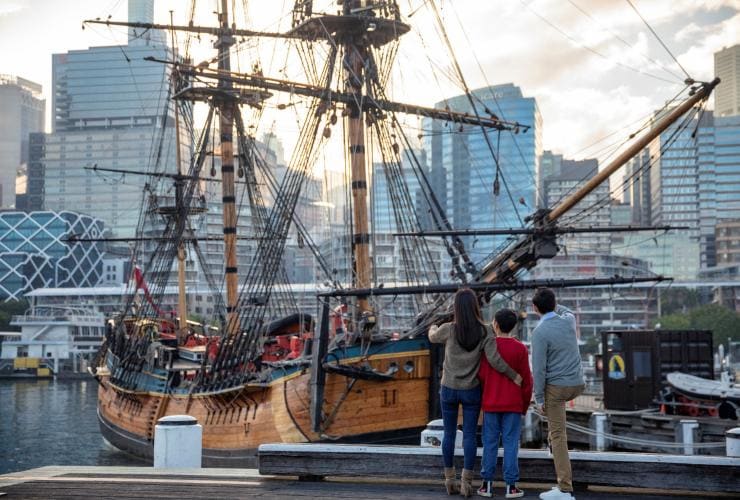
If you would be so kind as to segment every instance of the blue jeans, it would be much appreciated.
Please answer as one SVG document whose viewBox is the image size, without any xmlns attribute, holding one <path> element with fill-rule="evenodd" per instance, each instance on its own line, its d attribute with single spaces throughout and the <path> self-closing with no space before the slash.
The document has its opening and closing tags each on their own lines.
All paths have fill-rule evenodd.
<svg viewBox="0 0 740 500">
<path fill-rule="evenodd" d="M 506 484 L 511 485 L 515 484 L 519 479 L 518 454 L 521 425 L 521 413 L 506 413 L 484 412 L 484 419 L 482 436 L 483 444 L 483 452 L 481 472 L 481 476 L 484 480 L 493 481 L 496 469 L 499 441 L 502 438 L 504 450 L 503 477 Z"/>
<path fill-rule="evenodd" d="M 444 429 L 442 444 L 443 463 L 445 467 L 453 467 L 453 462 L 459 404 L 463 409 L 463 434 L 464 468 L 472 471 L 475 463 L 476 453 L 476 431 L 481 402 L 481 392 L 479 386 L 472 389 L 463 390 L 450 388 L 443 385 L 440 391 L 440 398 Z"/>
</svg>

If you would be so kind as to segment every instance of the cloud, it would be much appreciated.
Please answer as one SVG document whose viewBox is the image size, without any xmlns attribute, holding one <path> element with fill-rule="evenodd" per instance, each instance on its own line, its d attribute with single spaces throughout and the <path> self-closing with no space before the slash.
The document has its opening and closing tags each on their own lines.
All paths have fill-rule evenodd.
<svg viewBox="0 0 740 500">
<path fill-rule="evenodd" d="M 711 80 L 714 75 L 713 66 L 713 54 L 722 48 L 732 46 L 740 42 L 740 35 L 737 30 L 740 25 L 740 13 L 736 13 L 733 17 L 704 29 L 704 33 L 695 37 L 695 43 L 676 57 L 693 77 L 702 80 Z"/>
<path fill-rule="evenodd" d="M 17 0 L 0 0 L 0 17 L 9 16 L 28 8 L 28 3 L 23 1 Z"/>
<path fill-rule="evenodd" d="M 703 33 L 704 29 L 696 24 L 696 23 L 692 22 L 677 32 L 674 36 L 674 40 L 681 42 L 686 42 L 695 39 Z"/>
</svg>

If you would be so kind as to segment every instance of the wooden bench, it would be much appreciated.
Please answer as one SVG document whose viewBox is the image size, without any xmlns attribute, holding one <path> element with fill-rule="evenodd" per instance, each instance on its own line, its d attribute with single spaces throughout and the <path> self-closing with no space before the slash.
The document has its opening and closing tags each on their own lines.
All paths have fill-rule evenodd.
<svg viewBox="0 0 740 500">
<path fill-rule="evenodd" d="M 615 452 L 578 452 L 570 452 L 575 487 L 597 486 L 628 487 L 740 493 L 740 458 Z M 326 476 L 374 477 L 383 476 L 407 478 L 436 478 L 442 475 L 441 452 L 440 448 L 428 448 L 405 446 L 342 445 L 326 444 L 262 444 L 258 451 L 259 473 L 267 475 L 286 475 L 317 479 Z M 521 449 L 519 455 L 521 482 L 555 483 L 555 473 L 551 457 L 546 450 Z M 462 450 L 456 449 L 455 464 L 459 471 L 462 467 Z M 482 449 L 478 448 L 475 472 L 479 471 Z M 500 451 L 497 478 L 501 473 L 502 449 Z"/>
</svg>

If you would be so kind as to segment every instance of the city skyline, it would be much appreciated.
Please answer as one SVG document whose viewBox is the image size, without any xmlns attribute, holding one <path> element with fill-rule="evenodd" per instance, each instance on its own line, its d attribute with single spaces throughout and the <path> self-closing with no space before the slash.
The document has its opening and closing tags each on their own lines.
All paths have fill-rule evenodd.
<svg viewBox="0 0 740 500">
<path fill-rule="evenodd" d="M 587 146 L 606 135 L 649 115 L 680 89 L 683 74 L 627 3 L 615 2 L 534 2 L 493 2 L 473 8 L 466 2 L 441 2 L 441 14 L 470 89 L 512 82 L 537 99 L 543 118 L 543 147 L 576 159 L 591 156 Z M 126 29 L 91 26 L 81 31 L 82 19 L 126 19 L 126 1 L 97 2 L 83 1 L 61 8 L 58 3 L 45 0 L 5 0 L 0 3 L 0 46 L 7 55 L 0 73 L 10 73 L 41 83 L 50 107 L 51 54 L 103 45 L 126 44 Z M 735 0 L 703 2 L 658 0 L 635 5 L 691 75 L 699 80 L 712 79 L 714 52 L 740 42 L 737 30 L 740 20 L 740 4 Z M 413 5 L 412 33 L 403 38 L 392 88 L 394 98 L 427 105 L 460 93 L 460 85 L 453 83 L 452 65 L 439 37 L 428 35 L 435 26 L 430 9 Z M 255 29 L 289 29 L 290 16 L 280 14 L 278 5 L 263 3 L 250 6 L 249 25 Z M 255 47 L 239 51 L 243 71 L 257 59 L 268 74 L 278 74 L 279 57 L 269 58 L 274 52 L 272 42 L 255 42 Z M 186 23 L 182 6 L 173 0 L 158 0 L 155 5 L 155 22 L 169 23 L 169 10 L 174 10 L 174 23 Z M 295 125 L 277 114 L 277 131 L 288 137 L 287 148 L 295 134 Z M 201 47 L 193 47 L 194 59 L 210 57 L 212 50 L 205 36 Z M 45 36 L 27 39 L 24 51 L 10 50 L 24 34 L 43 31 Z M 212 9 L 198 9 L 195 22 L 213 26 Z M 286 66 L 284 75 L 298 79 L 297 68 Z M 326 1 L 316 3 L 328 12 L 334 3 Z M 430 55 L 425 61 L 413 56 L 420 51 Z M 247 22 L 242 12 L 235 19 L 242 26 Z M 506 50 L 488 50 L 494 44 Z M 436 68 L 436 74 L 429 75 L 429 68 Z M 412 119 L 406 125 L 419 127 Z M 538 36 L 527 35 L 534 30 Z"/>
<path fill-rule="evenodd" d="M 114 235 L 133 233 L 142 186 L 128 185 L 134 197 L 121 197 L 123 183 L 87 175 L 80 166 L 119 167 L 128 161 L 130 168 L 139 168 L 155 157 L 164 165 L 172 164 L 173 146 L 166 141 L 155 156 L 149 141 L 160 118 L 159 104 L 167 84 L 169 67 L 143 60 L 150 52 L 166 59 L 162 33 L 126 31 L 127 44 L 57 52 L 52 57 L 54 90 L 52 98 L 54 133 L 46 135 L 42 156 L 29 163 L 29 173 L 39 160 L 44 168 L 27 179 L 30 187 L 40 174 L 45 209 L 56 210 L 75 209 L 100 217 Z M 423 145 L 432 188 L 452 226 L 462 229 L 484 229 L 490 227 L 515 227 L 534 211 L 550 189 L 548 207 L 552 207 L 585 176 L 585 171 L 560 178 L 547 176 L 564 174 L 541 166 L 544 151 L 564 164 L 580 161 L 578 156 L 544 148 L 542 137 L 547 127 L 537 98 L 515 83 L 472 87 L 472 80 L 466 87 L 471 96 L 459 92 L 434 102 L 433 106 L 471 113 L 469 98 L 478 103 L 481 110 L 530 126 L 523 134 L 501 134 L 493 148 L 474 127 L 451 127 L 449 123 L 417 118 L 418 130 L 404 130 L 407 137 L 420 139 Z M 663 144 L 670 146 L 670 130 L 650 145 L 652 189 L 648 203 L 652 225 L 686 220 L 689 208 L 693 228 L 691 244 L 698 243 L 700 205 L 691 195 L 696 190 L 682 180 L 690 170 L 694 182 L 698 179 L 697 155 L 701 154 L 702 169 L 711 176 L 704 180 L 703 239 L 706 243 L 701 268 L 711 266 L 715 220 L 708 217 L 716 212 L 716 219 L 728 219 L 729 212 L 716 209 L 716 202 L 735 193 L 734 140 L 723 138 L 732 132 L 735 120 L 714 136 L 714 129 L 701 131 L 705 146 L 688 142 L 692 130 L 686 129 L 676 149 L 662 157 Z M 300 108 L 308 103 L 278 93 L 268 102 L 261 123 L 250 125 L 254 133 L 282 141 L 281 131 L 269 113 L 277 113 L 275 102 Z M 609 224 L 611 199 L 622 197 L 620 188 L 610 192 L 607 182 L 583 206 L 602 202 L 597 219 L 588 224 Z M 368 183 L 376 202 L 382 200 L 380 213 L 389 221 L 398 196 L 384 192 L 382 177 L 376 179 L 368 172 Z M 481 237 L 465 240 L 474 261 L 485 259 L 504 238 Z M 156 14 L 154 0 L 119 1 L 116 6 L 127 5 L 129 19 L 147 20 Z M 715 67 L 732 89 L 736 78 L 726 64 Z M 586 157 L 594 172 L 611 151 Z M 328 147 L 322 159 L 338 166 L 335 155 L 342 145 Z M 326 194 L 334 187 L 316 180 L 316 191 Z M 286 63 L 285 78 L 299 80 Z M 390 87 L 388 97 L 394 100 L 405 100 Z M 608 251 L 609 242 L 605 240 L 592 249 Z M 268 67 L 258 66 L 246 71 L 270 73 Z M 721 155 L 712 154 L 714 143 L 723 149 Z M 414 207 L 420 220 L 425 218 L 423 209 Z M 302 214 L 318 223 L 322 216 Z M 307 197 L 305 205 L 313 210 L 317 207 Z M 239 43 L 234 52 L 248 51 Z M 340 76 L 329 85 L 342 85 Z M 251 119 L 246 108 L 243 113 L 249 124 Z M 192 51 L 194 64 L 201 59 Z M 564 245 L 577 252 L 580 246 Z M 316 66 L 322 65 L 319 52 Z M 235 71 L 243 61 L 235 61 Z M 120 218 L 127 213 L 125 225 Z M 698 260 L 692 268 L 698 272 Z"/>
</svg>

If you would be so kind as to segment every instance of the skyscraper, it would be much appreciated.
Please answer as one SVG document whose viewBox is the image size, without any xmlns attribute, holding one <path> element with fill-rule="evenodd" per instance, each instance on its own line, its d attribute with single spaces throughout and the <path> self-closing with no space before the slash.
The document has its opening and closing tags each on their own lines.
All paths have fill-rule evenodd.
<svg viewBox="0 0 740 500">
<path fill-rule="evenodd" d="M 560 174 L 563 160 L 563 155 L 554 153 L 548 150 L 544 150 L 540 159 L 540 168 L 537 174 L 537 183 L 538 187 L 537 194 L 537 208 L 545 208 L 547 204 L 545 186 L 545 180 L 551 176 Z"/>
<path fill-rule="evenodd" d="M 650 190 L 651 221 L 652 225 L 669 224 L 688 226 L 687 234 L 691 240 L 698 242 L 699 232 L 699 210 L 697 154 L 697 141 L 693 134 L 697 124 L 695 119 L 687 126 L 681 127 L 677 124 L 672 125 L 649 144 L 649 153 L 652 158 L 650 173 Z"/>
<path fill-rule="evenodd" d="M 44 132 L 45 100 L 41 98 L 42 87 L 38 84 L 22 78 L 8 75 L 0 75 L 0 131 L 0 207 L 4 208 L 11 207 L 15 204 L 15 186 L 17 172 L 25 167 L 29 159 L 29 134 L 33 132 Z"/>
<path fill-rule="evenodd" d="M 626 166 L 625 185 L 625 202 L 629 202 L 631 206 L 631 223 L 642 226 L 649 226 L 652 220 L 651 213 L 651 199 L 650 176 L 651 158 L 649 148 L 645 148 L 628 162 Z"/>
<path fill-rule="evenodd" d="M 472 90 L 473 99 L 480 113 L 497 115 L 501 119 L 523 123 L 531 128 L 525 133 L 499 132 L 487 129 L 488 143 L 479 127 L 458 125 L 437 121 L 426 121 L 425 148 L 429 154 L 431 175 L 434 180 L 436 193 L 442 193 L 439 198 L 453 227 L 459 229 L 520 227 L 525 216 L 535 211 L 538 165 L 542 151 L 542 122 L 536 99 L 524 96 L 519 87 L 509 83 Z M 486 258 L 504 241 L 504 237 L 483 236 L 475 239 L 466 237 L 466 246 L 474 261 Z M 472 112 L 467 95 L 460 95 L 435 104 L 439 108 L 448 107 L 454 111 Z M 496 176 L 496 159 L 502 175 L 497 195 L 494 183 Z"/>
<path fill-rule="evenodd" d="M 740 115 L 713 116 L 712 112 L 706 112 L 697 133 L 698 149 L 698 188 L 701 242 L 701 268 L 713 267 L 718 264 L 715 245 L 716 227 L 721 222 L 738 218 L 740 211 L 740 138 Z"/>
<path fill-rule="evenodd" d="M 152 23 L 154 16 L 154 0 L 128 0 L 128 20 L 132 22 Z M 165 39 L 164 34 L 159 30 L 150 30 L 139 28 L 128 28 L 128 46 L 137 45 L 164 44 Z"/>
<path fill-rule="evenodd" d="M 714 63 L 715 75 L 721 79 L 721 83 L 716 87 L 714 96 L 715 102 L 715 115 L 721 117 L 740 114 L 740 43 L 731 47 L 722 49 L 714 54 Z"/>
<path fill-rule="evenodd" d="M 170 67 L 143 58 L 172 59 L 169 50 L 155 37 L 137 37 L 129 45 L 91 48 L 52 55 L 53 99 L 53 133 L 46 138 L 43 162 L 45 170 L 45 208 L 53 210 L 75 209 L 102 219 L 116 237 L 128 237 L 135 233 L 143 201 L 144 186 L 154 186 L 152 179 L 145 176 L 95 172 L 85 169 L 92 167 L 148 172 L 176 172 L 174 109 L 169 97 Z M 138 21 L 151 21 L 153 0 L 132 0 L 129 4 L 130 13 Z M 189 158 L 189 138 L 185 127 L 181 125 L 182 158 Z"/>
<path fill-rule="evenodd" d="M 544 179 L 545 206 L 554 207 L 563 199 L 572 193 L 586 181 L 598 173 L 598 159 L 587 159 L 578 161 L 564 159 L 560 156 L 559 172 Z M 569 212 L 563 220 L 563 225 L 570 225 L 580 227 L 603 226 L 610 226 L 610 214 L 611 202 L 609 182 L 602 182 L 599 186 L 577 203 Z M 565 246 L 568 252 L 597 253 L 609 253 L 610 239 L 609 233 L 581 233 L 583 234 L 561 235 L 558 239 L 560 244 Z"/>
</svg>

